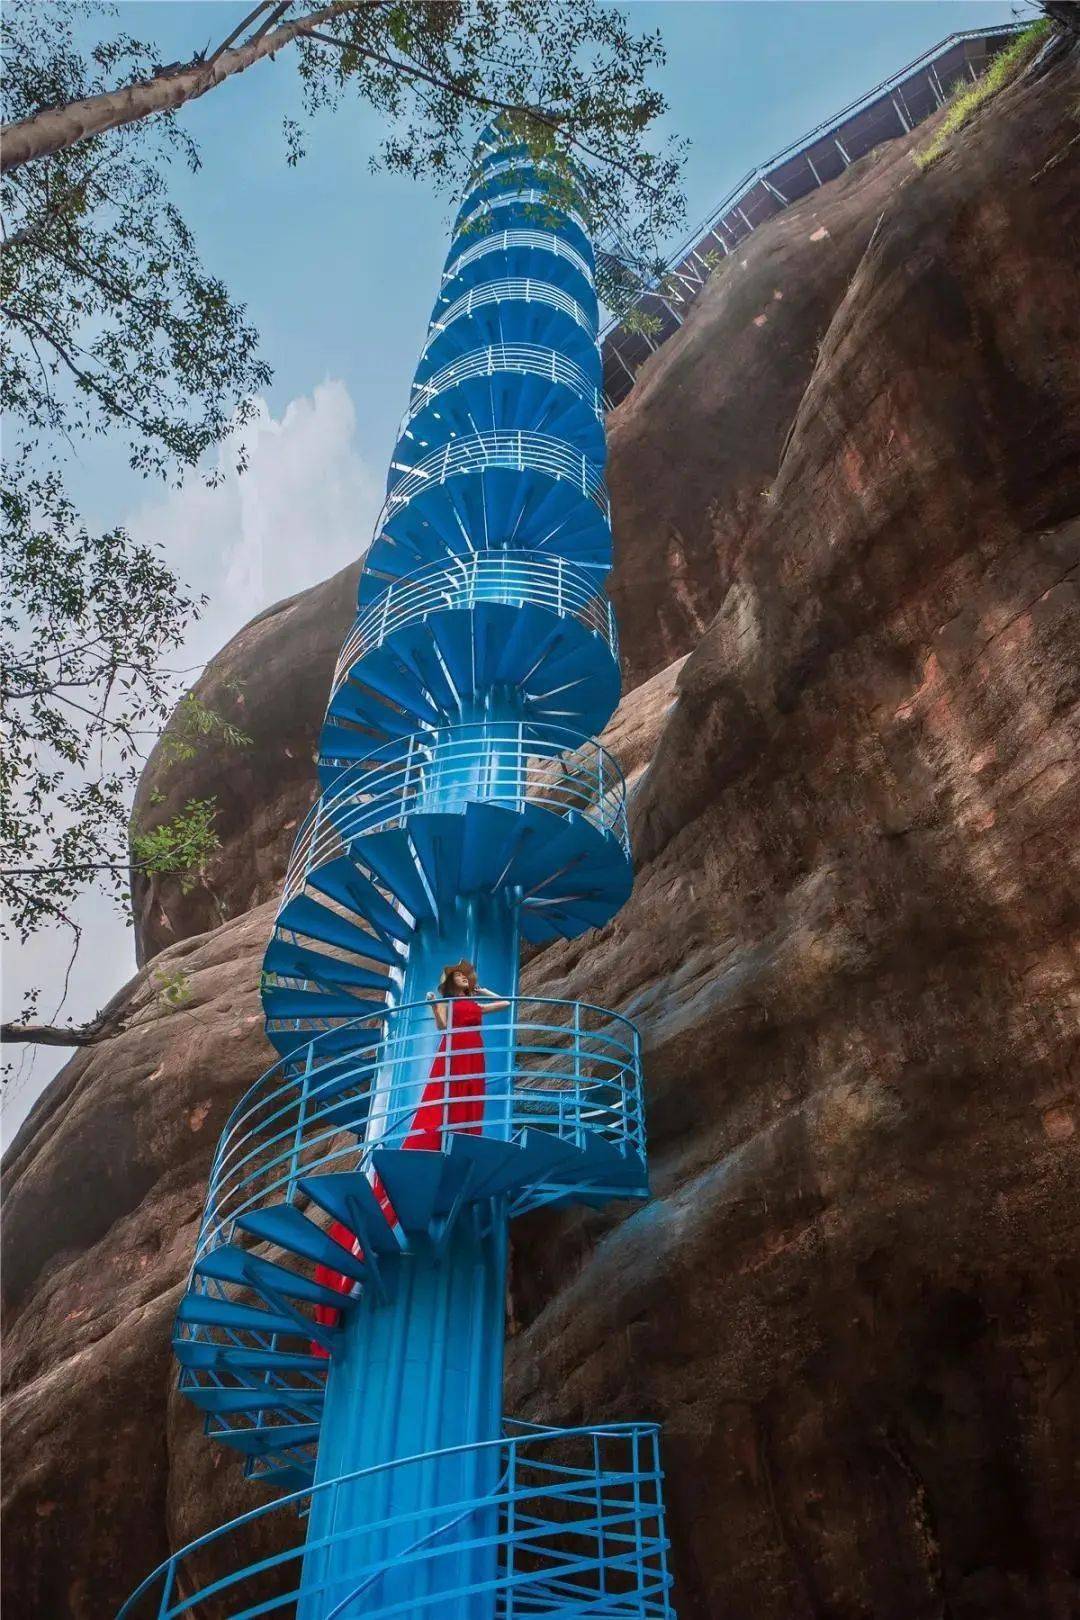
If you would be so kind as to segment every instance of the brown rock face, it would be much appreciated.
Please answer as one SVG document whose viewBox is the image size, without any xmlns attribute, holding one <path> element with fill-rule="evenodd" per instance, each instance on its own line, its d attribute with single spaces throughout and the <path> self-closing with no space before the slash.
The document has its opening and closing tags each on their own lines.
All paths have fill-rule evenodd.
<svg viewBox="0 0 1080 1620">
<path fill-rule="evenodd" d="M 357 563 L 318 586 L 284 601 L 253 619 L 211 662 L 193 690 L 204 705 L 236 725 L 251 741 L 246 747 L 224 750 L 219 743 L 200 748 L 193 760 L 170 764 L 159 743 L 142 775 L 133 810 L 134 823 L 153 827 L 171 820 L 190 799 L 216 798 L 220 853 L 208 863 L 204 879 L 186 894 L 174 883 L 135 873 L 132 892 L 138 962 L 143 964 L 167 946 L 218 926 L 277 895 L 295 832 L 316 796 L 314 768 L 319 730 L 339 649 L 356 612 Z"/>
<path fill-rule="evenodd" d="M 607 733 L 632 777 L 637 880 L 632 900 L 606 929 L 535 955 L 524 990 L 599 1001 L 635 1016 L 646 1039 L 654 1201 L 644 1208 L 532 1216 L 515 1227 L 506 1410 L 566 1422 L 650 1414 L 662 1419 L 679 1614 L 686 1620 L 1068 1620 L 1080 1610 L 1078 1251 L 1077 693 L 1080 412 L 1074 54 L 1007 88 L 922 176 L 884 152 L 814 201 L 849 266 L 824 303 L 775 339 L 798 294 L 774 272 L 809 237 L 792 212 L 757 232 L 746 269 L 729 264 L 615 417 L 613 467 L 624 640 L 641 675 Z M 104 1620 L 158 1557 L 255 1500 L 171 1389 L 167 1325 L 190 1255 L 209 1159 L 226 1110 L 268 1061 L 255 987 L 271 906 L 247 909 L 283 861 L 312 776 L 304 762 L 253 763 L 277 794 L 252 864 L 242 815 L 216 885 L 234 919 L 166 949 L 160 965 L 189 972 L 190 1000 L 165 1008 L 146 969 L 129 988 L 126 1032 L 72 1060 L 28 1121 L 9 1158 L 5 1240 L 7 1605 L 26 1620 Z M 258 656 L 265 727 L 314 655 L 292 626 L 270 619 Z M 344 604 L 308 711 L 289 723 L 309 757 Z M 744 458 L 706 449 L 742 393 Z M 668 517 L 694 570 L 668 580 Z M 154 899 L 179 935 L 198 919 L 166 896 Z M 670 468 L 672 422 L 691 430 L 682 464 Z"/>
</svg>

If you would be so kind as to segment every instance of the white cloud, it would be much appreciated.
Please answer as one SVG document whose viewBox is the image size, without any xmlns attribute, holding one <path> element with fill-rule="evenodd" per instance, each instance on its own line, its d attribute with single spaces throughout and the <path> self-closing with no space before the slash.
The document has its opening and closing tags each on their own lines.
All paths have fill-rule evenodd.
<svg viewBox="0 0 1080 1620">
<path fill-rule="evenodd" d="M 181 488 L 137 509 L 126 522 L 136 539 L 163 543 L 169 561 L 187 585 L 210 598 L 199 622 L 193 626 L 185 650 L 185 663 L 204 662 L 260 610 L 329 576 L 365 551 L 380 504 L 380 487 L 354 446 L 355 412 L 348 389 L 340 380 L 329 380 L 287 405 L 280 419 L 273 418 L 264 400 L 256 400 L 256 416 L 241 430 L 249 464 L 242 476 L 236 473 L 237 439 L 222 445 L 217 461 L 224 480 L 215 489 L 192 477 Z"/>
<path fill-rule="evenodd" d="M 345 383 L 330 379 L 289 403 L 278 420 L 261 398 L 242 434 L 249 458 L 246 472 L 236 475 L 236 439 L 221 446 L 218 462 L 223 481 L 213 489 L 197 478 L 118 519 L 137 540 L 160 542 L 170 565 L 194 594 L 206 593 L 209 602 L 175 657 L 175 668 L 199 668 L 259 611 L 326 578 L 366 550 L 381 501 L 380 488 L 355 445 L 356 414 Z M 95 893 L 83 897 L 74 912 L 83 929 L 82 947 L 72 971 L 63 1016 L 83 1021 L 105 1004 L 135 970 L 133 935 L 108 898 Z M 22 948 L 10 941 L 3 954 L 4 1017 L 18 1017 L 24 991 L 33 984 L 42 990 L 38 1016 L 49 1019 L 61 998 L 71 945 L 67 931 L 44 931 Z M 16 1072 L 3 1100 L 2 1139 L 9 1142 L 31 1104 L 71 1054 L 63 1049 L 11 1049 Z"/>
</svg>

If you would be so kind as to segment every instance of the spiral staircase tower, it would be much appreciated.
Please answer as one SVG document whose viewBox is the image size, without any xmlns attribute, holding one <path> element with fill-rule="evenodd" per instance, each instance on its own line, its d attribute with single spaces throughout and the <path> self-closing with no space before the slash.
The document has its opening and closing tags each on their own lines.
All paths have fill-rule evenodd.
<svg viewBox="0 0 1080 1620">
<path fill-rule="evenodd" d="M 632 887 L 624 785 L 618 766 L 595 740 L 619 701 L 616 624 L 602 587 L 611 556 L 593 252 L 572 186 L 493 126 L 480 142 L 393 458 L 383 507 L 359 586 L 359 612 L 335 671 L 318 757 L 321 794 L 297 836 L 262 974 L 266 1028 L 281 1057 L 236 1106 L 217 1147 L 194 1264 L 173 1330 L 182 1393 L 204 1413 L 206 1435 L 239 1453 L 250 1476 L 287 1493 L 172 1555 L 126 1603 L 122 1616 L 295 1615 L 297 1620 L 426 1615 L 445 1620 L 672 1615 L 656 1425 L 631 1421 L 560 1430 L 501 1417 L 508 1220 L 533 1208 L 647 1197 L 640 1041 L 627 1019 L 598 1007 L 517 995 L 519 945 L 573 937 L 611 918 Z M 483 1019 L 482 1125 L 461 1126 L 448 1105 L 434 1146 L 410 1141 L 410 1126 L 430 1078 L 437 1034 L 426 997 L 445 964 L 465 956 L 508 1007 Z"/>
</svg>

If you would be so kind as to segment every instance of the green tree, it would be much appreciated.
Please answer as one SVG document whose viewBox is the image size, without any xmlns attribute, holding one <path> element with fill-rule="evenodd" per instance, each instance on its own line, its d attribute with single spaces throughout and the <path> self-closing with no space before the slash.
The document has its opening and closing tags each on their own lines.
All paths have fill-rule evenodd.
<svg viewBox="0 0 1080 1620">
<path fill-rule="evenodd" d="M 168 197 L 169 165 L 199 163 L 194 146 L 170 117 L 91 139 L 4 178 L 0 294 L 6 337 L 0 357 L 0 395 L 5 415 L 5 472 L 2 498 L 5 594 L 0 614 L 0 699 L 6 741 L 0 763 L 0 891 L 6 927 L 24 939 L 44 925 L 62 923 L 78 938 L 71 905 L 86 886 L 102 882 L 122 899 L 127 887 L 129 805 L 141 758 L 170 715 L 183 681 L 168 665 L 201 603 L 183 588 L 158 548 L 138 544 L 120 528 L 96 533 L 82 520 L 65 486 L 66 465 L 81 444 L 108 434 L 126 444 L 130 465 L 145 476 L 180 476 L 250 413 L 254 394 L 270 380 L 243 309 L 201 264 L 190 232 Z M 120 33 L 85 57 L 73 42 L 77 8 L 15 0 L 4 10 L 5 112 L 16 117 L 95 92 L 112 77 L 151 69 L 153 48 Z M 156 870 L 197 871 L 213 847 L 212 830 L 194 807 L 138 858 Z"/>
</svg>

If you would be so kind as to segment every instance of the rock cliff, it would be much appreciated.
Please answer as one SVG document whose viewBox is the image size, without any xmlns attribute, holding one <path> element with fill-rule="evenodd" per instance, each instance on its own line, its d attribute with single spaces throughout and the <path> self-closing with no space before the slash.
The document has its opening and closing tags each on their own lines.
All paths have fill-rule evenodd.
<svg viewBox="0 0 1080 1620">
<path fill-rule="evenodd" d="M 631 688 L 606 739 L 632 774 L 637 883 L 628 905 L 606 929 L 532 957 L 525 991 L 598 1000 L 634 1016 L 646 1037 L 654 1203 L 639 1210 L 530 1217 L 515 1229 L 507 1410 L 560 1422 L 648 1413 L 663 1419 L 679 1613 L 687 1620 L 986 1620 L 1070 1616 L 1079 1610 L 1078 1415 L 1077 732 L 1080 407 L 1076 54 L 1059 53 L 1000 94 L 923 174 L 896 142 L 763 228 L 710 282 L 682 331 L 654 356 L 610 426 L 619 561 L 615 581 Z M 38 1104 L 9 1154 L 5 1237 L 7 1604 L 19 1620 L 101 1620 L 166 1550 L 252 1503 L 232 1460 L 204 1444 L 189 1407 L 171 1397 L 168 1322 L 190 1257 L 210 1156 L 228 1108 L 272 1058 L 258 1015 L 257 969 L 293 827 L 310 801 L 314 731 L 355 582 L 349 572 L 257 619 L 219 655 L 199 693 L 239 692 L 254 747 L 173 785 L 152 762 L 144 789 L 220 796 L 224 847 L 204 891 L 138 894 L 144 969 L 122 995 L 124 1032 L 74 1058 Z M 190 998 L 170 1008 L 157 986 L 182 969 Z"/>
</svg>

